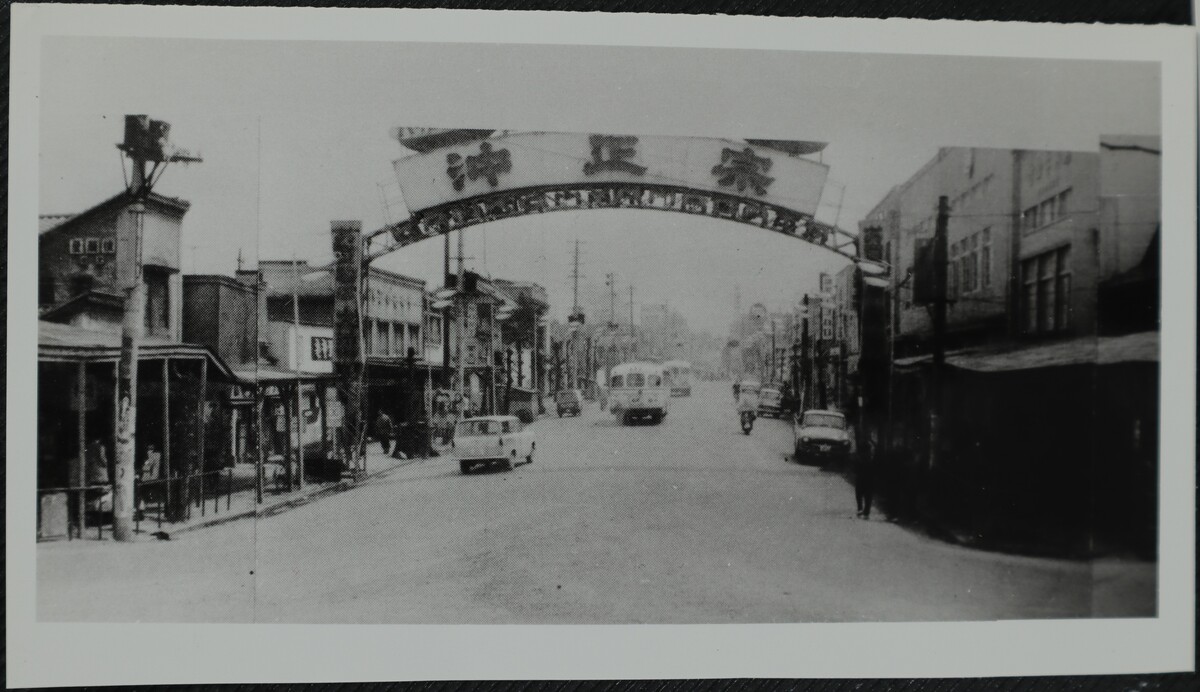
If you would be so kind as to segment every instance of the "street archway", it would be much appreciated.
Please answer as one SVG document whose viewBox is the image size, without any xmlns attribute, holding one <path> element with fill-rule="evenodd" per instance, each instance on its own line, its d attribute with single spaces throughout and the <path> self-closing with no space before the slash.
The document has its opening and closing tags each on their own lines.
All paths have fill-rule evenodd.
<svg viewBox="0 0 1200 692">
<path fill-rule="evenodd" d="M 334 221 L 331 228 L 335 263 L 335 319 L 334 368 L 343 402 L 345 421 L 359 441 L 366 435 L 361 413 L 364 354 L 362 302 L 364 269 L 374 260 L 423 240 L 498 220 L 552 212 L 603 209 L 649 210 L 706 216 L 785 235 L 854 261 L 859 257 L 858 236 L 816 220 L 815 215 L 828 175 L 828 166 L 804 156 L 821 152 L 823 142 L 573 133 L 399 128 L 394 135 L 414 153 L 394 161 L 395 173 L 410 216 L 405 220 L 365 234 L 357 221 Z"/>
</svg>

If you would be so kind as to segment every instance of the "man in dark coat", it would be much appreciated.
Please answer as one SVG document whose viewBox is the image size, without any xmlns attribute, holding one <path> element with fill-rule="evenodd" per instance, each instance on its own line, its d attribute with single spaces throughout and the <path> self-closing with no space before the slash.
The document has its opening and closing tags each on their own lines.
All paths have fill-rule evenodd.
<svg viewBox="0 0 1200 692">
<path fill-rule="evenodd" d="M 863 443 L 857 451 L 854 468 L 855 484 L 855 492 L 857 508 L 857 516 L 863 519 L 869 519 L 873 496 L 873 488 L 878 452 L 878 443 L 876 431 L 871 430 L 864 436 Z"/>
<path fill-rule="evenodd" d="M 380 441 L 382 449 L 382 453 L 387 454 L 389 450 L 390 444 L 393 434 L 393 424 L 391 419 L 384 410 L 380 410 L 375 422 L 375 429 L 376 435 Z"/>
</svg>

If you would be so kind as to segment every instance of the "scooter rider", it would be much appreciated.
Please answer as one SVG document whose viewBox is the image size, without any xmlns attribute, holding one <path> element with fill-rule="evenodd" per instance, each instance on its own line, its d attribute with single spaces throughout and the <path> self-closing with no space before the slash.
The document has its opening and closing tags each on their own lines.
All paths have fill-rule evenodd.
<svg viewBox="0 0 1200 692">
<path fill-rule="evenodd" d="M 744 430 L 748 425 L 752 425 L 754 418 L 756 417 L 758 405 L 758 393 L 756 389 L 750 387 L 742 386 L 740 389 L 737 404 L 737 409 L 739 413 L 739 418 L 742 422 Z"/>
</svg>

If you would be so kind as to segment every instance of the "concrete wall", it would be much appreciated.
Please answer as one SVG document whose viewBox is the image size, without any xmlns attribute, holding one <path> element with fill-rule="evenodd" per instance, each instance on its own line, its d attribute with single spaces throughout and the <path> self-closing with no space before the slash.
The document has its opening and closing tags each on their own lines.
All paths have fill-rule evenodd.
<svg viewBox="0 0 1200 692">
<path fill-rule="evenodd" d="M 253 288 L 223 277 L 187 276 L 181 280 L 184 302 L 183 340 L 188 343 L 196 343 L 210 346 L 228 363 L 233 366 L 253 364 L 257 361 L 257 349 L 255 344 L 257 315 L 256 296 Z"/>
<path fill-rule="evenodd" d="M 1161 150 L 1161 138 L 1144 136 L 1106 136 L 1101 138 L 1101 148 L 1099 156 L 1099 176 L 1100 212 L 1098 221 L 1101 235 L 1100 272 L 1102 280 L 1133 269 L 1141 262 L 1161 220 L 1161 154 L 1153 153 Z"/>
</svg>

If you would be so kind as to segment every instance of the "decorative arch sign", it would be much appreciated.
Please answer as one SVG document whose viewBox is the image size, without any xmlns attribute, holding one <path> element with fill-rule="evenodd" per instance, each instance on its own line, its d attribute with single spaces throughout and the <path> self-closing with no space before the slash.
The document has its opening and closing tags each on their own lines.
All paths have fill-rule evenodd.
<svg viewBox="0 0 1200 692">
<path fill-rule="evenodd" d="M 501 132 L 486 130 L 427 130 L 403 128 L 397 130 L 398 139 L 418 152 L 393 162 L 398 183 L 411 214 L 410 219 L 377 232 L 391 238 L 366 258 L 370 260 L 420 240 L 478 224 L 530 214 L 587 209 L 620 208 L 670 211 L 708 216 L 751 225 L 798 238 L 850 257 L 857 256 L 855 236 L 814 219 L 828 175 L 828 166 L 802 156 L 822 150 L 823 143 L 632 135 L 607 133 Z"/>
<path fill-rule="evenodd" d="M 827 165 L 804 157 L 823 150 L 824 143 L 783 140 L 650 136 L 609 133 L 513 132 L 490 130 L 396 128 L 396 138 L 415 153 L 394 161 L 395 174 L 411 217 L 364 236 L 357 222 L 334 222 L 332 231 L 335 260 L 335 321 L 334 368 L 345 413 L 348 455 L 357 467 L 364 428 L 362 314 L 363 267 L 376 258 L 425 239 L 483 223 L 532 214 L 607 208 L 654 210 L 700 215 L 755 226 L 811 243 L 851 259 L 858 258 L 858 237 L 814 218 L 829 174 Z"/>
</svg>

